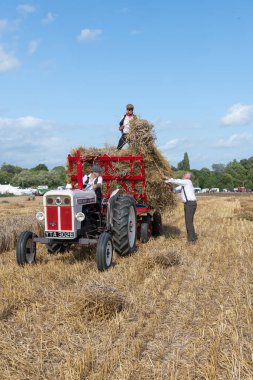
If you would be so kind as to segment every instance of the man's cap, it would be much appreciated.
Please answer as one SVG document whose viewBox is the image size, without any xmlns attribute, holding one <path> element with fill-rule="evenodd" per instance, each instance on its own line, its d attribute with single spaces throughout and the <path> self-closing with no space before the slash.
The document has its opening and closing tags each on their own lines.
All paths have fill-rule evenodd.
<svg viewBox="0 0 253 380">
<path fill-rule="evenodd" d="M 94 164 L 91 169 L 92 172 L 101 173 L 102 171 L 102 169 L 99 165 L 95 164 Z"/>
<path fill-rule="evenodd" d="M 134 109 L 134 105 L 132 104 L 127 104 L 126 109 L 132 109 L 133 110 Z"/>
</svg>

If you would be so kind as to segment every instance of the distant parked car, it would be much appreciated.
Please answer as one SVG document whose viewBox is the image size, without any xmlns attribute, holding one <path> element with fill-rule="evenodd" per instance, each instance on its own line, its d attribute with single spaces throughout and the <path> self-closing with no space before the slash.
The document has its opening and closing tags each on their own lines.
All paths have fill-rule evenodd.
<svg viewBox="0 0 253 380">
<path fill-rule="evenodd" d="M 46 185 L 41 185 L 37 187 L 37 195 L 43 196 L 48 190 L 48 186 Z"/>
</svg>

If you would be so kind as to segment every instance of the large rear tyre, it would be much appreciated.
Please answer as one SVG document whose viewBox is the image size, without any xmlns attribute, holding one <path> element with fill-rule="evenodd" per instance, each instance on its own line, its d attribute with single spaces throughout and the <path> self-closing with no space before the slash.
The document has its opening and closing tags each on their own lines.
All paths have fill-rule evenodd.
<svg viewBox="0 0 253 380">
<path fill-rule="evenodd" d="M 16 247 L 16 258 L 18 265 L 20 265 L 31 264 L 35 262 L 36 258 L 36 244 L 33 240 L 34 234 L 30 231 L 23 231 L 19 236 Z"/>
<path fill-rule="evenodd" d="M 114 248 L 117 253 L 122 256 L 130 254 L 134 252 L 136 247 L 137 224 L 136 211 L 136 203 L 134 198 L 130 196 L 122 196 L 117 199 L 114 205 L 113 212 L 113 238 Z"/>
<path fill-rule="evenodd" d="M 154 212 L 153 217 L 152 228 L 152 232 L 153 236 L 158 236 L 162 235 L 163 231 L 162 222 L 161 214 L 158 212 Z"/>
<path fill-rule="evenodd" d="M 97 266 L 98 270 L 103 271 L 109 269 L 112 264 L 113 250 L 113 246 L 112 239 L 110 234 L 106 232 L 103 232 L 99 237 L 96 250 L 96 258 Z"/>
<path fill-rule="evenodd" d="M 151 223 L 150 218 L 149 216 L 144 216 L 142 219 L 140 230 L 140 241 L 143 243 L 147 243 L 150 238 L 151 238 L 152 232 L 152 227 Z"/>
</svg>

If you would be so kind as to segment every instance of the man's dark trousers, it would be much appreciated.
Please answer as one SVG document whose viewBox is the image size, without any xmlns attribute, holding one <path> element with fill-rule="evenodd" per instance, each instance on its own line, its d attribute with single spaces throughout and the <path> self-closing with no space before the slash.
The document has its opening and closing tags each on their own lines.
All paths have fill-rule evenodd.
<svg viewBox="0 0 253 380">
<path fill-rule="evenodd" d="M 196 239 L 196 235 L 193 222 L 195 213 L 197 208 L 197 202 L 195 201 L 188 201 L 184 203 L 184 205 L 185 221 L 187 233 L 187 240 L 190 241 L 195 241 Z"/>
<path fill-rule="evenodd" d="M 118 143 L 117 150 L 121 150 L 122 148 L 126 143 L 127 134 L 126 133 L 122 133 L 122 135 Z"/>
</svg>

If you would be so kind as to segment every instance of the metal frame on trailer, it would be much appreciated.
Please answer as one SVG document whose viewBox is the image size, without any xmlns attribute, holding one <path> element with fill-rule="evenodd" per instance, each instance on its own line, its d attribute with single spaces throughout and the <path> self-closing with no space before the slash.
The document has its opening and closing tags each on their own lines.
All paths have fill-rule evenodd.
<svg viewBox="0 0 253 380">
<path fill-rule="evenodd" d="M 117 181 L 124 191 L 135 198 L 137 202 L 141 202 L 141 204 L 137 203 L 136 207 L 137 213 L 152 213 L 152 209 L 147 204 L 146 181 L 145 175 L 144 160 L 142 155 L 135 156 L 131 155 L 123 156 L 109 156 L 105 154 L 100 156 L 91 155 L 89 156 L 82 156 L 79 150 L 77 150 L 75 156 L 68 154 L 69 171 L 71 175 L 71 180 L 72 188 L 78 187 L 81 191 L 83 188 L 83 162 L 92 163 L 97 163 L 103 170 L 103 174 L 101 175 L 105 184 L 105 192 L 103 195 L 104 198 L 109 199 L 112 192 L 111 187 L 112 181 Z M 129 164 L 129 174 L 124 175 L 120 174 L 114 165 L 120 162 L 124 162 Z M 135 163 L 139 163 L 139 169 L 138 173 L 135 172 Z M 141 187 L 137 191 L 136 186 L 137 183 L 141 183 Z M 76 174 L 73 173 L 76 168 Z"/>
</svg>

